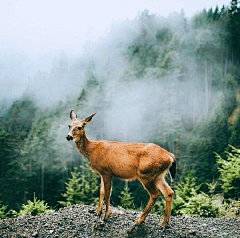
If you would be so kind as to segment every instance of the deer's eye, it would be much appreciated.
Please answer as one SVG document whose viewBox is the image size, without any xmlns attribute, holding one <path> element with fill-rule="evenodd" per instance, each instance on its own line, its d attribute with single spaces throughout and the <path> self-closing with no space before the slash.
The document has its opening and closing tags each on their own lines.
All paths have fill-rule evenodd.
<svg viewBox="0 0 240 238">
<path fill-rule="evenodd" d="M 69 126 L 69 130 L 71 128 L 70 124 Z"/>
<path fill-rule="evenodd" d="M 83 127 L 78 127 L 78 130 L 81 130 L 82 128 Z"/>
</svg>

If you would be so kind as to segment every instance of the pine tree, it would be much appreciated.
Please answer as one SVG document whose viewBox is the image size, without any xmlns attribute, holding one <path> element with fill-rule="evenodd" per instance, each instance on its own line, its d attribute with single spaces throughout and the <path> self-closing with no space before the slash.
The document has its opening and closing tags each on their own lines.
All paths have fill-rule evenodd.
<svg viewBox="0 0 240 238">
<path fill-rule="evenodd" d="M 1 118 L 0 139 L 0 171 L 1 177 L 0 186 L 2 193 L 2 197 L 4 201 L 8 201 L 9 208 L 15 208 L 18 206 L 17 203 L 23 203 L 26 189 L 26 185 L 28 180 L 25 174 L 27 168 L 26 164 L 22 162 L 21 154 L 24 141 L 28 135 L 31 129 L 34 117 L 37 110 L 36 106 L 32 100 L 24 96 L 21 100 L 14 101 L 7 113 L 5 117 Z"/>
<path fill-rule="evenodd" d="M 231 132 L 231 136 L 229 140 L 229 142 L 231 145 L 235 147 L 240 148 L 240 132 L 239 134 L 240 128 L 240 113 L 237 113 L 236 118 L 237 119 L 233 122 L 233 126 L 230 128 L 232 129 Z"/>
<path fill-rule="evenodd" d="M 66 185 L 66 192 L 62 194 L 63 198 L 67 199 L 65 200 L 67 201 L 59 201 L 60 204 L 64 206 L 68 206 L 73 204 L 77 204 L 81 203 L 82 199 L 82 185 L 81 181 L 80 174 L 81 173 L 77 172 L 77 168 L 75 167 L 73 172 L 71 172 L 71 176 L 72 176 L 69 180 L 69 182 L 65 183 Z"/>
<path fill-rule="evenodd" d="M 197 185 L 195 179 L 195 175 L 194 177 L 192 172 L 185 176 L 184 180 L 178 183 L 175 189 L 176 198 L 173 201 L 173 209 L 172 213 L 175 215 L 179 214 L 184 215 L 189 215 L 205 217 L 215 217 L 219 215 L 219 207 L 218 205 L 219 201 L 208 195 L 208 194 L 201 191 L 200 190 L 201 185 Z"/>
<path fill-rule="evenodd" d="M 20 209 L 19 213 L 15 213 L 15 215 L 20 216 L 24 216 L 30 214 L 33 216 L 54 212 L 54 210 L 49 208 L 48 204 L 43 201 L 40 200 L 34 195 L 33 201 L 29 200 L 28 199 L 27 204 L 23 204 L 21 210 Z"/>
<path fill-rule="evenodd" d="M 239 188 L 240 180 L 240 149 L 238 149 L 232 146 L 230 146 L 231 148 L 231 152 L 227 152 L 226 151 L 227 155 L 226 159 L 222 158 L 220 155 L 216 154 L 217 160 L 218 158 L 217 162 L 219 166 L 218 168 L 221 175 L 220 174 L 220 179 L 222 182 L 222 188 L 224 192 L 225 197 L 229 198 L 236 198 L 236 199 L 240 198 L 240 186 Z"/>
<path fill-rule="evenodd" d="M 74 168 L 74 172 L 71 172 L 71 176 L 72 176 L 66 184 L 66 192 L 62 194 L 66 201 L 59 201 L 60 205 L 66 206 L 74 204 L 96 204 L 98 200 L 97 193 L 97 192 L 99 188 L 99 184 L 97 180 L 97 176 L 96 173 L 92 172 L 89 166 L 84 165 L 80 166 L 81 170 L 85 172 L 81 173 L 78 169 L 79 168 Z"/>
<path fill-rule="evenodd" d="M 121 191 L 121 195 L 119 196 L 120 200 L 120 203 L 122 207 L 127 209 L 131 209 L 135 208 L 134 205 L 134 198 L 132 197 L 132 193 L 130 191 L 128 186 L 125 186 L 123 191 Z"/>
<path fill-rule="evenodd" d="M 230 45 L 232 52 L 233 57 L 232 60 L 236 61 L 234 62 L 239 62 L 240 58 L 240 52 L 239 54 L 240 46 L 239 42 L 240 40 L 240 32 L 239 34 L 240 26 L 240 9 L 238 6 L 238 0 L 233 0 L 231 1 L 230 14 L 231 12 L 229 24 L 230 41 Z"/>
</svg>

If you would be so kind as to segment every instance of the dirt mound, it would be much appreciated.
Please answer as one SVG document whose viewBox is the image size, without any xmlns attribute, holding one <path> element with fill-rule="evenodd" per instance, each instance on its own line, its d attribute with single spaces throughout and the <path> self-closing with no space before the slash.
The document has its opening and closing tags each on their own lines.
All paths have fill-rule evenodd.
<svg viewBox="0 0 240 238">
<path fill-rule="evenodd" d="M 170 238 L 183 237 L 215 237 L 240 238 L 240 218 L 209 218 L 187 217 L 171 217 L 171 223 L 169 227 L 164 229 L 160 226 L 162 219 L 162 217 L 156 215 L 150 214 L 144 223 L 132 232 L 128 234 L 128 230 L 133 227 L 137 219 L 140 216 L 141 212 L 132 211 L 111 207 L 112 213 L 107 222 L 102 222 L 95 212 L 97 208 L 96 206 L 78 205 L 74 205 L 74 206 L 63 208 L 53 213 L 37 216 L 26 216 L 22 218 L 6 219 L 0 221 L 0 237 L 6 238 L 35 237 L 53 238 L 58 237 L 64 238 L 69 237 L 125 237 L 166 237 Z"/>
</svg>

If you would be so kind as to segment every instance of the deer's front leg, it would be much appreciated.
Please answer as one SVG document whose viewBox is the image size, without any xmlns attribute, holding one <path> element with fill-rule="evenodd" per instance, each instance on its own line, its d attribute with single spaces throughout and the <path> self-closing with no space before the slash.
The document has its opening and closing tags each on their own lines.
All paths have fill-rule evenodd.
<svg viewBox="0 0 240 238">
<path fill-rule="evenodd" d="M 104 218 L 104 220 L 107 220 L 110 214 L 110 198 L 111 194 L 112 182 L 112 177 L 108 175 L 104 175 L 106 176 L 103 176 L 104 187 L 105 195 L 106 208 L 106 212 Z"/>
<path fill-rule="evenodd" d="M 101 177 L 101 181 L 100 190 L 99 205 L 97 209 L 97 215 L 101 215 L 103 206 L 104 192 L 105 191 L 104 188 L 104 184 L 102 176 Z"/>
</svg>

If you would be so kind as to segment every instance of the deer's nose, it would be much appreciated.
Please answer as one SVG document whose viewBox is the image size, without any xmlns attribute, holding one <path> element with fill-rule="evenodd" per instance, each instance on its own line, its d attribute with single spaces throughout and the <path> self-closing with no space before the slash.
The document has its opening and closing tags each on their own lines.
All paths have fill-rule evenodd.
<svg viewBox="0 0 240 238">
<path fill-rule="evenodd" d="M 73 138 L 71 135 L 67 135 L 66 139 L 69 141 L 74 139 Z"/>
</svg>

